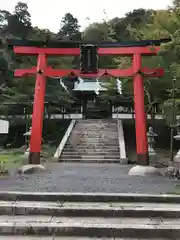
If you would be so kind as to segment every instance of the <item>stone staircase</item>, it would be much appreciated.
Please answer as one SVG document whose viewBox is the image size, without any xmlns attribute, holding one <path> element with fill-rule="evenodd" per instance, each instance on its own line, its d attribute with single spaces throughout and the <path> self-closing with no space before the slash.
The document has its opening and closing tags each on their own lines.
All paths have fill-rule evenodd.
<svg viewBox="0 0 180 240">
<path fill-rule="evenodd" d="M 90 239 L 108 240 L 116 239 L 127 240 L 150 239 L 158 240 L 161 239 L 180 239 L 180 196 L 174 195 L 166 195 L 116 194 L 94 193 L 51 193 L 29 192 L 0 192 L 0 240 L 9 240 L 13 239 L 34 240 L 44 239 L 49 240 L 85 240 Z"/>
<path fill-rule="evenodd" d="M 117 122 L 114 120 L 99 120 L 95 119 L 93 120 L 78 120 L 66 144 L 60 157 L 60 161 L 67 162 L 71 161 L 72 162 L 80 162 L 91 163 L 95 162 L 104 163 L 120 163 L 120 155 L 118 137 L 118 133 Z"/>
</svg>

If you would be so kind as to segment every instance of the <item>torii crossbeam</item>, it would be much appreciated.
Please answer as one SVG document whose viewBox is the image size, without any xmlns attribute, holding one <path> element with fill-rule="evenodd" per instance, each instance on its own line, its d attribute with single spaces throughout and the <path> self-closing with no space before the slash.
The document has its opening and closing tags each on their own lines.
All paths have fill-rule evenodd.
<svg viewBox="0 0 180 240">
<path fill-rule="evenodd" d="M 133 77 L 134 97 L 134 103 L 136 126 L 136 150 L 139 165 L 149 165 L 148 150 L 146 124 L 146 116 L 144 108 L 144 90 L 143 77 L 162 77 L 165 71 L 161 68 L 150 69 L 146 67 L 142 69 L 142 56 L 151 56 L 156 55 L 160 49 L 160 44 L 171 41 L 168 39 L 162 39 L 160 40 L 146 40 L 134 42 L 122 43 L 105 42 L 99 43 L 90 43 L 98 46 L 97 52 L 99 56 L 106 55 L 113 55 L 128 56 L 132 58 L 132 66 L 127 69 L 98 69 L 97 73 L 83 74 L 80 70 L 70 69 L 54 69 L 46 64 L 48 55 L 61 56 L 76 56 L 80 55 L 80 46 L 83 44 L 90 44 L 86 42 L 64 42 L 60 41 L 56 42 L 30 41 L 12 40 L 8 40 L 8 45 L 13 47 L 15 54 L 32 55 L 37 55 L 37 65 L 29 69 L 19 69 L 15 70 L 15 77 L 20 77 L 31 74 L 36 74 L 36 80 L 34 96 L 34 101 L 32 121 L 32 129 L 30 143 L 29 164 L 40 164 L 41 141 L 42 137 L 42 130 L 44 111 L 44 100 L 46 85 L 46 77 L 64 77 L 70 75 L 82 77 L 99 77 L 105 75 L 116 77 Z"/>
</svg>

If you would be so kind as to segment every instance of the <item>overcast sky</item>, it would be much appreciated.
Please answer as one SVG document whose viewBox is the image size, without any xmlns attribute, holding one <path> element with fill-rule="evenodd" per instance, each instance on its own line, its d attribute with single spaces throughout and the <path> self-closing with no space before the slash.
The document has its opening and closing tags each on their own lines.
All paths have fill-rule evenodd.
<svg viewBox="0 0 180 240">
<path fill-rule="evenodd" d="M 122 17 L 125 13 L 133 10 L 138 8 L 155 9 L 159 9 L 166 8 L 172 4 L 172 0 L 93 0 L 89 1 L 85 0 L 25 0 L 29 7 L 30 12 L 32 17 L 32 24 L 41 28 L 46 28 L 52 31 L 57 32 L 60 26 L 60 22 L 65 13 L 69 12 L 73 14 L 74 16 L 78 18 L 81 25 L 83 27 L 87 26 L 90 22 L 101 21 L 105 16 L 103 12 L 105 11 L 108 18 L 118 17 Z M 0 9 L 4 9 L 8 10 L 12 12 L 16 3 L 19 1 L 15 0 L 0 0 Z"/>
</svg>

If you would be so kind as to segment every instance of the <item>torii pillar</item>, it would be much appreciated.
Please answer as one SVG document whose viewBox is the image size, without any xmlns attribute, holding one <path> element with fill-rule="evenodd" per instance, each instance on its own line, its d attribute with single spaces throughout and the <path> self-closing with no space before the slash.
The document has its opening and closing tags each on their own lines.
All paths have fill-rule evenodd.
<svg viewBox="0 0 180 240">
<path fill-rule="evenodd" d="M 30 141 L 30 143 L 29 164 L 40 164 L 41 143 L 42 139 L 43 120 L 44 114 L 44 99 L 46 87 L 46 77 L 45 72 L 47 64 L 46 54 L 39 54 L 38 56 L 37 63 L 37 67 L 36 80 L 34 96 L 33 112 L 32 123 L 32 127 Z"/>
<path fill-rule="evenodd" d="M 147 139 L 147 124 L 144 101 L 144 84 L 143 77 L 140 71 L 142 62 L 140 54 L 134 54 L 133 57 L 133 61 L 132 63 L 134 72 L 136 73 L 133 77 L 134 98 L 135 121 L 136 139 L 136 145 L 137 161 L 139 165 L 149 166 L 148 146 Z"/>
<path fill-rule="evenodd" d="M 141 54 L 139 53 L 134 53 L 133 55 L 133 59 L 132 63 L 134 74 L 133 78 L 134 100 L 135 119 L 136 141 L 136 147 L 137 161 L 138 165 L 135 166 L 130 169 L 129 174 L 129 175 L 134 176 L 157 176 L 161 175 L 160 173 L 155 167 L 149 166 L 149 155 L 148 151 L 147 130 L 147 119 L 145 111 L 144 98 L 144 87 L 143 76 L 141 72 L 142 66 L 142 61 Z"/>
</svg>

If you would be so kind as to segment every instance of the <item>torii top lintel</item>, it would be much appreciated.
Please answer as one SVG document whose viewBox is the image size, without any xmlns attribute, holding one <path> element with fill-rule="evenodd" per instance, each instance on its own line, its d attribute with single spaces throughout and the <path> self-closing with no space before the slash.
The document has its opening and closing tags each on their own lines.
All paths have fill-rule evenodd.
<svg viewBox="0 0 180 240">
<path fill-rule="evenodd" d="M 80 55 L 80 45 L 87 44 L 92 44 L 97 45 L 98 49 L 98 55 L 113 55 L 130 56 L 136 53 L 143 55 L 156 55 L 159 50 L 159 46 L 163 43 L 169 42 L 171 39 L 149 40 L 136 41 L 124 42 L 101 42 L 71 41 L 32 41 L 24 40 L 8 39 L 7 41 L 9 47 L 13 47 L 15 53 L 19 54 L 28 55 L 36 55 L 40 54 L 53 55 L 60 55 L 73 56 Z"/>
<path fill-rule="evenodd" d="M 71 41 L 36 41 L 20 40 L 8 39 L 8 46 L 12 48 L 16 54 L 29 55 L 42 55 L 46 56 L 51 55 L 58 55 L 73 56 L 80 55 L 80 49 L 81 45 L 85 45 L 89 44 L 93 45 L 97 45 L 98 55 L 117 55 L 135 57 L 135 55 L 148 56 L 156 55 L 160 49 L 160 44 L 169 42 L 172 39 L 148 40 L 125 42 L 87 42 L 81 41 L 77 42 Z M 126 69 L 99 69 L 97 73 L 83 74 L 80 70 L 70 69 L 54 69 L 51 67 L 46 65 L 43 69 L 43 74 L 48 77 L 78 76 L 85 77 L 85 76 L 92 77 L 100 77 L 104 75 L 108 75 L 114 77 L 125 77 L 132 76 L 138 72 L 134 68 L 133 63 L 130 68 Z M 148 69 L 150 68 L 140 68 L 137 70 L 145 75 L 153 77 L 159 77 L 163 76 L 164 72 L 163 68 Z M 31 74 L 36 74 L 37 72 L 38 64 L 37 67 L 33 67 L 28 69 L 16 69 L 14 73 L 14 77 L 20 77 Z"/>
</svg>

